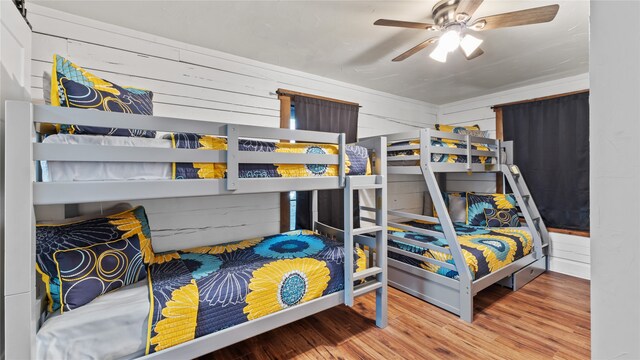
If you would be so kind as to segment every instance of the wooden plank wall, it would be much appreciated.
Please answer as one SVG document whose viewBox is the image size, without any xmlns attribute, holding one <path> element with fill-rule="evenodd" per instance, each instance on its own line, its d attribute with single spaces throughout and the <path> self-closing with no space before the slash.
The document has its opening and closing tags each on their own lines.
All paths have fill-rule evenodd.
<svg viewBox="0 0 640 360">
<path fill-rule="evenodd" d="M 410 130 L 436 123 L 438 106 L 381 92 L 309 74 L 186 44 L 75 16 L 30 4 L 30 20 L 34 27 L 32 63 L 32 95 L 36 102 L 44 102 L 47 75 L 51 70 L 51 60 L 54 53 L 65 56 L 94 73 L 118 84 L 141 87 L 154 90 L 154 113 L 158 115 L 274 127 L 279 127 L 279 103 L 275 92 L 278 87 L 356 102 L 362 105 L 359 120 L 359 136 L 363 137 Z M 235 240 L 278 232 L 279 202 L 277 193 L 227 197 L 195 198 L 177 202 L 169 200 L 141 201 L 147 208 L 152 226 L 154 241 L 159 250 L 170 248 L 176 239 L 184 244 L 205 244 L 213 237 Z M 401 183 L 390 186 L 400 202 L 406 200 L 408 205 L 397 205 L 403 208 L 423 209 L 413 194 L 424 192 L 423 181 L 401 179 Z M 41 217 L 60 217 L 61 208 L 49 207 L 44 211 L 38 211 Z M 91 212 L 106 208 L 110 204 L 88 204 L 80 207 L 81 212 Z"/>
<path fill-rule="evenodd" d="M 445 104 L 440 106 L 438 118 L 440 123 L 445 124 L 465 126 L 478 124 L 482 130 L 488 130 L 495 139 L 496 130 L 495 115 L 491 107 L 492 105 L 535 98 L 585 89 L 589 89 L 589 82 L 588 73 L 571 77 L 513 89 L 453 103 Z M 588 238 L 555 233 L 551 233 L 551 270 L 585 278 L 589 278 L 590 248 Z M 495 174 L 475 174 L 471 176 L 464 174 L 449 174 L 447 180 L 447 189 L 451 191 L 495 192 Z"/>
</svg>

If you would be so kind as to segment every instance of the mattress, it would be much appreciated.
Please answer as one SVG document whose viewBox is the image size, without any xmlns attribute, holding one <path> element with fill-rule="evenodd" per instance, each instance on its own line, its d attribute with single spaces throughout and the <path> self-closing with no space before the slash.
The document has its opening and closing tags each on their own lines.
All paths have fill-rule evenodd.
<svg viewBox="0 0 640 360">
<path fill-rule="evenodd" d="M 344 289 L 344 246 L 342 242 L 319 235 L 307 230 L 298 230 L 262 238 L 246 240 L 230 244 L 195 248 L 167 254 L 166 261 L 152 264 L 149 269 L 153 299 L 148 347 L 150 354 L 178 344 L 281 311 L 288 308 Z M 350 255 L 354 257 L 354 271 L 364 270 L 367 266 L 363 250 L 356 248 Z M 189 302 L 198 304 L 197 308 L 183 312 L 187 297 Z M 179 317 L 172 314 L 185 314 Z M 193 330 L 185 333 L 186 328 Z"/>
<path fill-rule="evenodd" d="M 226 163 L 178 163 L 102 162 L 41 161 L 42 180 L 46 182 L 67 181 L 134 180 L 204 179 L 218 179 L 226 177 Z M 90 135 L 57 134 L 46 137 L 42 142 L 50 144 L 106 145 L 115 146 L 173 148 L 212 150 L 227 150 L 226 138 L 181 133 L 168 135 L 163 138 L 145 138 Z M 239 178 L 292 177 L 338 176 L 338 165 L 308 164 L 239 164 Z M 240 139 L 239 150 L 244 151 L 324 154 L 338 154 L 338 145 L 303 143 L 279 143 Z M 346 151 L 345 167 L 347 175 L 370 175 L 371 171 L 367 148 L 347 144 Z"/>
<path fill-rule="evenodd" d="M 44 323 L 36 335 L 36 358 L 43 360 L 82 359 L 126 359 L 139 357 L 144 355 L 148 328 L 148 316 L 150 308 L 148 281 L 141 281 L 101 296 L 83 307 L 66 312 L 62 315 L 58 312 L 50 315 Z"/>
<path fill-rule="evenodd" d="M 431 162 L 456 163 L 467 163 L 467 155 L 442 154 L 436 153 L 432 153 L 431 158 Z M 466 142 L 449 140 L 451 141 L 431 140 L 431 146 L 444 147 L 466 149 Z M 410 150 L 388 151 L 388 156 L 403 156 L 420 155 L 420 150 L 417 149 Z M 495 157 L 477 156 L 472 156 L 472 163 L 481 164 L 495 164 Z M 483 144 L 474 144 L 471 145 L 472 150 L 488 151 L 495 150 L 491 146 Z M 419 141 L 406 141 L 393 143 L 392 145 L 419 145 Z M 415 165 L 419 163 L 415 161 L 408 161 L 396 162 L 394 161 L 393 165 Z"/>
<path fill-rule="evenodd" d="M 495 228 L 469 226 L 461 223 L 453 223 L 465 259 L 472 275 L 472 279 L 476 280 L 498 270 L 515 261 L 531 253 L 533 246 L 532 235 L 527 227 Z M 449 269 L 410 257 L 396 253 L 390 250 L 389 257 L 395 260 L 452 278 L 458 279 L 458 271 Z M 397 248 L 447 263 L 454 264 L 451 255 L 402 242 L 401 240 L 389 239 L 389 247 Z M 424 235 L 396 228 L 389 227 L 389 234 L 402 238 L 405 238 L 448 248 L 448 243 L 445 238 Z M 441 225 L 431 224 L 423 222 L 408 222 L 407 225 L 430 230 L 442 231 Z"/>
<path fill-rule="evenodd" d="M 344 244 L 304 229 L 272 236 L 160 254 L 149 268 L 148 279 L 101 296 L 84 306 L 64 313 L 50 315 L 36 335 L 37 359 L 123 359 L 137 357 L 233 326 L 342 290 L 344 286 Z M 197 288 L 193 296 L 197 305 L 184 313 L 194 315 L 179 317 L 168 316 L 180 300 L 184 290 Z M 363 251 L 357 247 L 353 252 L 356 272 L 366 268 L 366 259 Z M 185 336 L 184 326 L 192 326 L 193 331 L 189 336 Z M 150 307 L 150 297 L 154 303 Z"/>
<path fill-rule="evenodd" d="M 42 179 L 46 182 L 69 181 L 121 180 L 160 180 L 171 179 L 172 171 L 171 163 L 101 162 L 41 161 Z M 42 142 L 48 144 L 98 145 L 142 147 L 172 148 L 171 140 L 150 138 L 132 137 L 102 136 L 62 134 L 55 134 L 45 138 Z"/>
</svg>

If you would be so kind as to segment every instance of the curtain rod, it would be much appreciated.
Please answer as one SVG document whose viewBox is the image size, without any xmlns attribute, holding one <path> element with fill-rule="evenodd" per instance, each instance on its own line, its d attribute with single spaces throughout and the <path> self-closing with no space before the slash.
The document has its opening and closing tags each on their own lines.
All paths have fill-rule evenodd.
<svg viewBox="0 0 640 360">
<path fill-rule="evenodd" d="M 523 104 L 533 102 L 552 99 L 566 96 L 575 95 L 583 93 L 589 93 L 590 89 L 584 89 L 582 90 L 553 95 L 525 100 L 499 104 L 491 106 L 491 109 L 495 109 L 500 108 L 507 106 Z"/>
<path fill-rule="evenodd" d="M 278 88 L 276 92 L 277 95 L 284 96 L 294 97 L 295 96 L 303 96 L 316 99 L 329 101 L 343 104 L 361 107 L 358 103 L 350 102 L 342 100 L 331 98 L 300 92 L 283 89 Z"/>
</svg>

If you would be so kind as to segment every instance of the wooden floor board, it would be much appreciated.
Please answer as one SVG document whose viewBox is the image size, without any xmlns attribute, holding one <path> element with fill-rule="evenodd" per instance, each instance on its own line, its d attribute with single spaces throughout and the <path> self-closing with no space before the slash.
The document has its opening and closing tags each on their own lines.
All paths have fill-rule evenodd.
<svg viewBox="0 0 640 360">
<path fill-rule="evenodd" d="M 375 327 L 375 296 L 371 294 L 358 298 L 352 309 L 342 305 L 204 356 L 201 360 L 280 359 L 468 359 L 587 359 L 590 355 L 590 286 L 588 281 L 560 274 L 547 272 L 516 292 L 495 285 L 476 295 L 474 323 L 469 324 L 450 313 L 390 287 L 389 300 L 389 326 L 383 330 Z"/>
</svg>

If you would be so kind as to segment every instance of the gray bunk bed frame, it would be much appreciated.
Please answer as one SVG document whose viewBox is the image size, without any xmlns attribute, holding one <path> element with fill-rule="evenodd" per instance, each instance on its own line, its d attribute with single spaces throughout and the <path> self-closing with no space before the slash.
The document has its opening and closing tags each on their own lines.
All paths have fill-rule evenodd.
<svg viewBox="0 0 640 360">
<path fill-rule="evenodd" d="M 367 269 L 359 272 L 345 271 L 353 268 L 353 256 L 345 256 L 344 290 L 145 356 L 156 359 L 194 358 L 341 304 L 352 306 L 355 297 L 371 292 L 376 293 L 376 325 L 382 327 L 387 326 L 387 235 L 386 140 L 382 138 L 365 140 L 357 143 L 368 149 L 373 165 L 373 175 L 349 176 L 345 175 L 345 135 L 307 131 L 272 128 L 153 116 L 135 115 L 36 105 L 26 102 L 9 101 L 6 106 L 5 175 L 5 261 L 4 278 L 5 322 L 4 337 L 7 359 L 33 359 L 36 355 L 35 337 L 43 318 L 45 301 L 35 273 L 35 208 L 43 205 L 167 198 L 290 191 L 312 191 L 312 217 L 315 231 L 344 241 L 345 253 L 350 254 L 356 243 L 369 248 L 370 255 Z M 36 163 L 43 160 L 55 161 L 166 162 L 206 162 L 227 163 L 228 170 L 227 179 L 39 182 Z M 177 132 L 189 132 L 227 137 L 228 151 L 126 147 L 90 145 L 44 144 L 39 141 L 37 125 L 44 122 L 94 126 L 128 128 Z M 275 178 L 246 179 L 237 177 L 239 163 L 330 164 L 339 165 L 339 176 L 327 177 Z M 339 155 L 239 152 L 237 144 L 240 137 L 267 139 L 304 141 L 339 145 Z M 318 222 L 316 191 L 326 189 L 343 189 L 345 198 L 344 212 L 345 230 L 340 230 Z M 353 191 L 362 189 L 376 189 L 375 219 L 370 227 L 353 228 Z M 182 242 L 175 247 L 184 248 L 193 245 Z M 212 240 L 215 245 L 225 240 Z"/>
<path fill-rule="evenodd" d="M 392 247 L 387 248 L 392 252 L 436 265 L 447 269 L 459 271 L 459 279 L 455 279 L 424 270 L 393 259 L 388 259 L 389 273 L 389 285 L 458 315 L 467 322 L 473 322 L 473 299 L 477 293 L 493 284 L 498 283 L 516 290 L 542 273 L 547 269 L 546 255 L 549 242 L 549 234 L 518 167 L 512 161 L 512 143 L 494 139 L 439 131 L 429 128 L 386 135 L 388 152 L 404 150 L 421 150 L 419 155 L 388 156 L 388 174 L 418 175 L 423 177 L 439 217 L 428 216 L 390 210 L 389 215 L 406 221 L 419 220 L 442 224 L 442 232 L 414 227 L 391 220 L 388 225 L 427 236 L 433 236 L 447 239 L 448 248 L 404 238 L 387 235 L 390 239 L 451 255 L 454 265 Z M 533 249 L 531 253 L 496 271 L 478 279 L 472 281 L 471 273 L 466 263 L 452 222 L 443 199 L 440 182 L 444 186 L 447 173 L 500 173 L 511 187 L 533 239 Z M 464 163 L 451 163 L 432 161 L 434 155 L 465 155 L 468 160 Z M 459 140 L 466 144 L 466 148 L 455 148 L 432 145 L 432 140 Z M 471 162 L 475 156 L 486 156 L 492 163 L 480 164 Z M 472 149 L 472 144 L 489 144 L 489 151 Z M 445 175 L 439 179 L 436 175 Z"/>
</svg>

